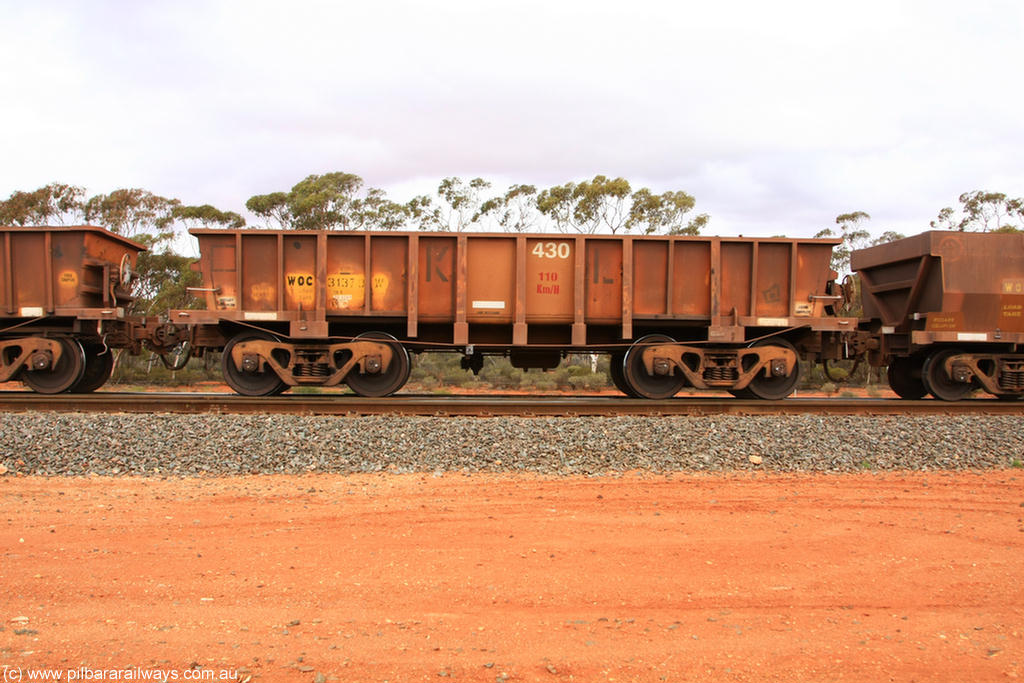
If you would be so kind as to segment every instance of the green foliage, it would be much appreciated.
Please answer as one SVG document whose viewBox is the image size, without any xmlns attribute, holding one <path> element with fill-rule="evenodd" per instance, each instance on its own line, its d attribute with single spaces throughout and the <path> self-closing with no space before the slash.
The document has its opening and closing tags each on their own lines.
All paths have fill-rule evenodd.
<svg viewBox="0 0 1024 683">
<path fill-rule="evenodd" d="M 235 212 L 227 211 L 221 211 L 209 204 L 198 206 L 174 206 L 171 212 L 174 219 L 182 222 L 187 230 L 195 227 L 212 228 L 216 227 L 229 228 L 243 228 L 246 223 L 243 217 Z"/>
<path fill-rule="evenodd" d="M 134 287 L 135 301 L 132 307 L 132 312 L 137 314 L 156 315 L 171 309 L 197 308 L 202 307 L 203 302 L 186 292 L 188 287 L 202 287 L 200 274 L 191 270 L 192 259 L 167 251 L 160 252 L 148 251 L 139 254 L 136 269 L 138 280 Z"/>
<path fill-rule="evenodd" d="M 8 199 L 0 202 L 0 225 L 36 226 L 57 224 L 62 225 L 84 221 L 84 188 L 55 182 L 30 192 L 18 191 L 12 193 Z"/>
<path fill-rule="evenodd" d="M 839 234 L 830 228 L 823 229 L 816 234 L 815 238 L 833 237 L 837 236 L 842 239 L 842 243 L 833 248 L 831 267 L 840 275 L 850 272 L 850 258 L 852 251 L 868 246 L 870 239 L 870 232 L 860 225 L 865 221 L 870 220 L 870 215 L 862 211 L 855 211 L 850 213 L 842 214 L 836 217 L 835 221 L 839 228 Z"/>
<path fill-rule="evenodd" d="M 629 216 L 626 225 L 627 232 L 641 232 L 645 234 L 660 233 L 679 235 L 698 235 L 709 219 L 708 214 L 700 214 L 688 222 L 684 222 L 686 214 L 694 208 L 695 200 L 692 196 L 682 191 L 669 191 L 659 195 L 653 194 L 648 188 L 642 188 L 633 193 Z"/>
<path fill-rule="evenodd" d="M 307 229 L 358 230 L 367 229 L 392 230 L 410 227 L 432 231 L 463 231 L 496 227 L 508 232 L 543 231 L 550 226 L 561 232 L 610 233 L 628 232 L 696 235 L 708 223 L 707 213 L 688 218 L 696 202 L 692 196 L 682 191 L 670 191 L 657 195 L 645 187 L 633 192 L 627 179 L 597 175 L 591 180 L 555 186 L 539 192 L 535 185 L 513 184 L 503 194 L 484 199 L 483 193 L 491 186 L 490 182 L 478 177 L 467 180 L 453 176 L 442 179 L 434 196 L 420 195 L 403 204 L 388 199 L 382 190 L 370 188 L 361 194 L 363 180 L 354 174 L 338 172 L 307 177 L 288 192 L 277 192 L 250 197 L 246 204 L 247 209 L 261 218 L 267 227 Z"/>
<path fill-rule="evenodd" d="M 138 188 L 129 188 L 116 190 L 106 195 L 101 194 L 90 198 L 84 205 L 84 214 L 87 222 L 101 225 L 114 232 L 141 242 L 151 247 L 169 243 L 175 235 L 174 217 L 173 210 L 181 204 L 180 200 L 166 198 Z"/>
<path fill-rule="evenodd" d="M 222 383 L 220 353 L 208 354 L 202 358 L 192 358 L 185 368 L 176 371 L 168 370 L 156 354 L 144 354 L 134 357 L 124 351 L 119 351 L 110 383 L 124 385 L 190 386 L 205 382 Z"/>
<path fill-rule="evenodd" d="M 504 195 L 487 200 L 481 204 L 479 212 L 481 216 L 494 215 L 499 225 L 507 232 L 525 232 L 531 230 L 537 225 L 540 215 L 537 205 L 537 190 L 534 185 L 513 184 Z"/>
<path fill-rule="evenodd" d="M 885 231 L 877 238 L 872 241 L 870 245 L 874 246 L 904 239 L 907 235 L 893 231 Z"/>
<path fill-rule="evenodd" d="M 310 175 L 292 187 L 289 192 L 277 192 L 250 197 L 246 203 L 246 208 L 263 219 L 267 227 L 308 230 L 358 230 L 365 229 L 392 230 L 404 227 L 411 215 L 411 207 L 388 200 L 383 189 L 369 188 L 360 196 L 364 181 L 354 173 L 334 172 L 322 175 Z"/>
<path fill-rule="evenodd" d="M 248 210 L 265 220 L 266 227 L 285 229 L 291 227 L 291 214 L 288 202 L 288 193 L 282 192 L 275 192 L 270 194 L 252 196 L 246 201 L 245 205 Z"/>
<path fill-rule="evenodd" d="M 473 383 L 475 379 L 471 373 L 461 368 L 460 364 L 461 356 L 453 353 L 424 352 L 415 356 L 410 375 L 410 382 L 417 383 L 427 388 L 432 389 L 442 386 L 462 386 Z"/>
<path fill-rule="evenodd" d="M 556 186 L 540 192 L 536 200 L 539 211 L 553 221 L 559 231 L 593 234 L 605 227 L 613 234 L 625 229 L 629 216 L 627 205 L 631 195 L 629 182 L 622 178 L 609 179 L 602 175 L 597 175 L 592 180 Z"/>
<path fill-rule="evenodd" d="M 401 205 L 386 198 L 384 191 L 373 188 L 367 190 L 365 198 L 353 200 L 353 226 L 358 229 L 398 230 L 404 227 L 410 216 L 409 208 L 405 205 Z"/>
<path fill-rule="evenodd" d="M 507 357 L 497 356 L 486 356 L 479 377 L 461 368 L 461 356 L 457 354 L 428 352 L 417 355 L 410 377 L 410 382 L 426 391 L 436 392 L 451 388 L 477 388 L 481 390 L 530 391 L 567 391 L 582 392 L 599 391 L 610 386 L 607 371 L 608 360 L 602 356 L 595 371 L 591 366 L 589 355 L 572 356 L 558 367 L 549 371 L 520 369 L 513 367 Z"/>
<path fill-rule="evenodd" d="M 951 206 L 941 209 L 936 220 L 931 221 L 930 226 L 935 229 L 948 229 L 962 231 L 1018 232 L 1024 225 L 1024 198 L 1010 198 L 1004 193 L 977 190 L 959 195 L 960 215 Z"/>
<path fill-rule="evenodd" d="M 353 202 L 356 194 L 364 184 L 360 177 L 349 173 L 335 172 L 322 175 L 311 175 L 295 185 L 288 196 L 288 204 L 292 219 L 292 227 L 298 229 L 329 229 L 348 230 L 353 229 Z"/>
<path fill-rule="evenodd" d="M 696 235 L 709 221 L 707 214 L 701 214 L 686 222 L 686 215 L 695 205 L 694 197 L 682 191 L 670 191 L 655 195 L 647 187 L 632 191 L 629 182 L 623 178 L 609 179 L 601 174 L 588 181 L 554 186 L 538 193 L 536 203 L 538 210 L 562 232 L 578 232 L 590 234 L 606 230 L 611 233 L 628 232 Z"/>
<path fill-rule="evenodd" d="M 414 199 L 405 207 L 420 229 L 429 230 L 463 232 L 473 225 L 479 223 L 486 213 L 481 193 L 491 186 L 490 182 L 478 177 L 471 179 L 468 183 L 457 177 L 446 177 L 440 183 L 437 190 L 437 204 L 427 196 L 421 196 Z"/>
<path fill-rule="evenodd" d="M 628 202 L 631 196 L 631 188 L 629 182 L 623 178 L 610 179 L 602 175 L 597 175 L 590 181 L 585 181 L 576 185 L 573 195 L 575 200 L 574 217 L 578 223 L 587 227 L 584 232 L 594 233 L 605 227 L 613 234 L 625 229 L 629 217 Z"/>
</svg>

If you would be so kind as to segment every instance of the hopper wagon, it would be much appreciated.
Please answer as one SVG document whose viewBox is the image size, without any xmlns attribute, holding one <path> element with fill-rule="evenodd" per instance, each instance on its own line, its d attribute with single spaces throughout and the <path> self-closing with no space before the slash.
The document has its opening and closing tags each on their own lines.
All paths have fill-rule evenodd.
<svg viewBox="0 0 1024 683">
<path fill-rule="evenodd" d="M 19 380 L 39 393 L 86 392 L 95 390 L 109 378 L 113 365 L 112 348 L 139 348 L 141 342 L 134 333 L 134 323 L 127 311 L 132 301 L 131 282 L 138 254 L 145 249 L 142 245 L 97 227 L 79 226 L 75 227 L 0 227 L 0 382 Z"/>
<path fill-rule="evenodd" d="M 205 301 L 205 310 L 172 310 L 164 341 L 188 340 L 196 353 L 221 350 L 224 378 L 234 391 L 248 395 L 270 395 L 298 386 L 348 386 L 363 396 L 386 396 L 401 388 L 410 375 L 410 355 L 429 350 L 461 353 L 463 366 L 478 372 L 486 355 L 504 355 L 518 368 L 553 368 L 569 353 L 608 353 L 613 381 L 626 395 L 666 399 L 686 387 L 725 390 L 737 395 L 775 400 L 789 395 L 798 384 L 801 359 L 841 358 L 846 334 L 856 330 L 857 320 L 835 315 L 842 297 L 829 264 L 835 240 L 810 239 L 479 233 L 342 232 L 193 229 L 199 244 L 202 285 L 192 292 Z"/>
<path fill-rule="evenodd" d="M 887 366 L 889 384 L 901 398 L 916 399 L 928 394 L 947 401 L 957 400 L 978 389 L 1006 400 L 1024 397 L 1024 233 L 979 233 L 932 231 L 852 253 L 851 267 L 860 276 L 863 302 L 862 343 L 873 366 Z"/>
</svg>

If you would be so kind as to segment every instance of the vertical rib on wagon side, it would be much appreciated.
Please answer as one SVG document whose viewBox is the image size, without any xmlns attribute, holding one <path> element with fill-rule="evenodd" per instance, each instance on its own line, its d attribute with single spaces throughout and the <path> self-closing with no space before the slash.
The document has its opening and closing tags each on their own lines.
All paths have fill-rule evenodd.
<svg viewBox="0 0 1024 683">
<path fill-rule="evenodd" d="M 608 352 L 623 372 L 622 389 L 641 396 L 660 395 L 686 385 L 743 391 L 763 377 L 793 375 L 796 358 L 837 353 L 838 338 L 852 323 L 833 314 L 839 299 L 829 262 L 835 240 L 810 240 L 702 237 L 523 234 L 384 233 L 235 230 L 195 230 L 200 246 L 206 312 L 180 311 L 178 321 L 198 324 L 194 342 L 218 348 L 255 329 L 268 338 L 232 348 L 236 373 L 274 372 L 287 386 L 346 381 L 347 373 L 374 374 L 389 366 L 389 356 L 408 351 L 445 350 L 466 353 L 468 368 L 479 368 L 484 354 L 507 354 L 518 367 L 554 367 L 566 352 Z M 369 358 L 354 358 L 355 349 L 343 346 L 370 332 Z"/>
</svg>

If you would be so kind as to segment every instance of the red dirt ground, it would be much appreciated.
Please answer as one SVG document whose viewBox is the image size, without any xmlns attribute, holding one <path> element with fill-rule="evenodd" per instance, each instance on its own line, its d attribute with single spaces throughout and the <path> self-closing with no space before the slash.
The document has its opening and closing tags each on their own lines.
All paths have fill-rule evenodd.
<svg viewBox="0 0 1024 683">
<path fill-rule="evenodd" d="M 741 475 L 554 478 L 502 475 L 325 475 L 161 480 L 143 479 L 0 477 L 3 525 L 0 529 L 0 665 L 7 681 L 49 668 L 83 677 L 97 670 L 165 670 L 176 680 L 197 680 L 200 673 L 238 675 L 238 680 L 283 681 L 1005 681 L 1024 675 L 1024 473 L 1017 472 L 796 476 Z"/>
</svg>

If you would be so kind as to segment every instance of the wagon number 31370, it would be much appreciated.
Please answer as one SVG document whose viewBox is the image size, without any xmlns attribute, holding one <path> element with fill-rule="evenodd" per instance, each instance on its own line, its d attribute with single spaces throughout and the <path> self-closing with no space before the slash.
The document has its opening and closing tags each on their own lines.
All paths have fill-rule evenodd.
<svg viewBox="0 0 1024 683">
<path fill-rule="evenodd" d="M 534 255 L 541 258 L 560 259 L 565 259 L 569 258 L 571 250 L 570 244 L 566 242 L 556 243 L 558 242 L 538 242 L 530 252 Z"/>
</svg>

